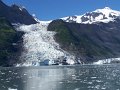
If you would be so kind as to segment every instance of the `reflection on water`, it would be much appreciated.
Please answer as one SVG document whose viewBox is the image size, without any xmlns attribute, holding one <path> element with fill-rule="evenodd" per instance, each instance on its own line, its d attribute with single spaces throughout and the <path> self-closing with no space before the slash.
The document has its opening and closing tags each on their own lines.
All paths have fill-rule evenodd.
<svg viewBox="0 0 120 90">
<path fill-rule="evenodd" d="M 38 67 L 20 68 L 1 68 L 0 71 L 0 90 L 120 90 L 120 66 L 118 65 L 107 65 L 101 66 L 89 65 L 83 66 L 65 66 L 43 67 Z"/>
<path fill-rule="evenodd" d="M 65 69 L 41 69 L 43 70 L 39 69 L 35 69 L 33 70 L 29 70 L 27 73 L 28 76 L 29 74 L 27 81 L 28 82 L 26 86 L 25 90 L 38 90 L 38 88 L 44 90 L 58 90 L 59 87 L 60 89 L 59 84 L 59 80 L 60 82 L 63 78 L 64 80 L 64 73 L 63 75 L 64 71 L 66 74 L 67 70 Z"/>
</svg>

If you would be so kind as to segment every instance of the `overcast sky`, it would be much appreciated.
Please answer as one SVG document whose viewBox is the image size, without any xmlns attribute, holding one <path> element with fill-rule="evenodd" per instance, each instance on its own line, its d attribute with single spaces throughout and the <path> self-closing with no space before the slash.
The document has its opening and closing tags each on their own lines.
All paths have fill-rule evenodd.
<svg viewBox="0 0 120 90">
<path fill-rule="evenodd" d="M 116 10 L 120 10 L 120 0 L 3 0 L 6 4 L 10 5 L 14 3 L 20 5 L 25 6 L 28 11 L 32 14 L 36 14 L 37 17 L 41 20 L 51 20 L 64 17 L 66 16 L 79 15 L 83 14 L 87 12 L 93 11 L 100 8 L 109 7 Z"/>
</svg>

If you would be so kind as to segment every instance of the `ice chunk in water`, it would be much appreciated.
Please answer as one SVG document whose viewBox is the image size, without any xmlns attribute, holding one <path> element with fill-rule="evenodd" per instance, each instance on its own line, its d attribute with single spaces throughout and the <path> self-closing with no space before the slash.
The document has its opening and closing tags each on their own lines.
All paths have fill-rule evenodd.
<svg viewBox="0 0 120 90">
<path fill-rule="evenodd" d="M 8 88 L 8 90 L 18 90 L 16 89 Z"/>
</svg>

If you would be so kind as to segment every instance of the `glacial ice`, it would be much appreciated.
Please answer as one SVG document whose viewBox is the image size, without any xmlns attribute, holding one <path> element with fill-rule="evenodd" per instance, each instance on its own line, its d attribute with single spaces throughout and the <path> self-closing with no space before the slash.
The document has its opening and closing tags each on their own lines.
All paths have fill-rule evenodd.
<svg viewBox="0 0 120 90">
<path fill-rule="evenodd" d="M 45 60 L 49 60 L 49 64 L 54 64 L 54 61 L 58 59 L 59 58 L 63 57 L 67 57 L 67 62 L 70 64 L 74 64 L 74 56 L 61 49 L 58 43 L 56 43 L 54 39 L 54 35 L 57 33 L 52 31 L 47 31 L 47 27 L 49 23 L 47 22 L 48 23 L 42 22 L 38 22 L 40 23 L 29 25 L 21 25 L 16 29 L 19 31 L 24 31 L 25 33 L 23 37 L 24 50 L 20 58 L 24 63 L 23 62 L 22 66 L 39 66 L 40 62 Z M 20 66 L 20 64 L 16 65 L 19 66 Z"/>
<path fill-rule="evenodd" d="M 98 65 L 107 64 L 116 63 L 120 63 L 120 58 L 107 58 L 109 59 L 98 60 L 98 61 L 93 63 L 93 64 Z"/>
</svg>

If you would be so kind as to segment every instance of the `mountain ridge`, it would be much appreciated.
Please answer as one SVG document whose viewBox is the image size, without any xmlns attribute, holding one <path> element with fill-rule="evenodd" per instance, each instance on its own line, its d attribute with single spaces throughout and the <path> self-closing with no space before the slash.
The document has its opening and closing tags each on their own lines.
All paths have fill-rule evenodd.
<svg viewBox="0 0 120 90">
<path fill-rule="evenodd" d="M 66 22 L 71 22 L 80 23 L 87 24 L 91 24 L 99 22 L 107 23 L 111 21 L 115 21 L 113 20 L 119 17 L 120 17 L 120 11 L 112 10 L 111 8 L 107 7 L 106 7 L 102 9 L 96 9 L 95 11 L 84 13 L 86 14 L 81 15 L 77 15 L 60 18 Z"/>
<path fill-rule="evenodd" d="M 12 6 L 8 6 L 5 4 L 4 4 L 2 0 L 0 2 L 0 14 L 1 12 L 0 17 L 5 17 L 9 22 L 14 23 L 27 24 L 25 25 L 35 24 L 38 22 L 30 15 L 28 11 L 24 8 L 23 9 L 18 6 L 19 5 L 13 4 Z"/>
<path fill-rule="evenodd" d="M 57 18 L 60 19 L 61 19 L 66 22 L 71 23 L 77 23 L 86 24 L 90 24 L 105 23 L 113 22 L 116 20 L 114 19 L 120 18 L 120 11 L 114 10 L 109 7 L 105 7 L 102 9 L 97 9 L 93 11 L 85 13 L 86 14 L 78 15 L 68 16 L 60 18 Z M 34 17 L 37 22 L 43 23 L 47 23 L 48 24 L 53 21 L 57 19 L 51 20 L 45 21 L 43 21 L 39 20 L 38 18 Z"/>
</svg>

